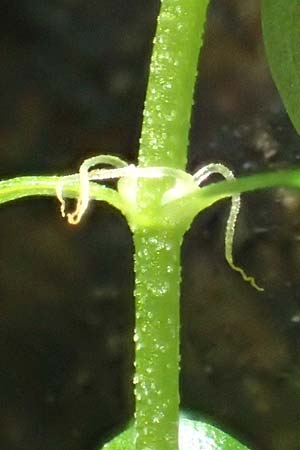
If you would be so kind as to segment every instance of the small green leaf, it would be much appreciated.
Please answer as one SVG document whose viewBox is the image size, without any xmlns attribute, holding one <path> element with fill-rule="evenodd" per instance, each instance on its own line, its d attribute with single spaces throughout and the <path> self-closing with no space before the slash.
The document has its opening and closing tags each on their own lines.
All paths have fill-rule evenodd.
<svg viewBox="0 0 300 450">
<path fill-rule="evenodd" d="M 211 425 L 206 423 L 181 417 L 180 419 L 179 436 L 179 450 L 249 450 L 247 446 L 241 445 L 238 441 L 222 431 Z M 102 450 L 135 450 L 134 441 L 134 427 L 130 427 L 104 446 Z"/>
<path fill-rule="evenodd" d="M 135 450 L 134 439 L 134 428 L 135 427 L 131 426 L 129 428 L 122 432 L 102 447 L 102 450 Z"/>
<path fill-rule="evenodd" d="M 248 448 L 241 444 L 234 438 L 215 427 L 209 424 L 194 420 L 183 418 L 180 420 L 179 437 L 179 449 L 182 450 L 248 450 Z"/>
<path fill-rule="evenodd" d="M 262 0 L 262 17 L 263 35 L 268 59 L 272 74 L 291 121 L 299 135 L 300 133 L 300 4 L 299 0 Z"/>
</svg>

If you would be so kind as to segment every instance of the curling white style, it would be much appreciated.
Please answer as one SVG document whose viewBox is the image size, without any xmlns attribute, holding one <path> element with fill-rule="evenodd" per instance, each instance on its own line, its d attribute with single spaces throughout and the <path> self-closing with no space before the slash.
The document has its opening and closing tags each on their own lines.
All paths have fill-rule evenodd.
<svg viewBox="0 0 300 450">
<path fill-rule="evenodd" d="M 236 194 L 232 196 L 232 202 L 228 219 L 227 220 L 225 235 L 225 257 L 228 263 L 232 269 L 240 273 L 242 277 L 245 281 L 250 283 L 253 287 L 259 291 L 265 290 L 257 285 L 254 278 L 246 274 L 243 269 L 235 265 L 233 261 L 233 242 L 237 218 L 240 210 L 241 203 L 240 194 Z M 196 172 L 193 177 L 198 186 L 206 180 L 210 175 L 214 174 L 218 174 L 222 176 L 227 180 L 233 180 L 235 179 L 234 175 L 232 171 L 222 164 L 218 163 L 212 163 L 203 167 Z"/>
</svg>

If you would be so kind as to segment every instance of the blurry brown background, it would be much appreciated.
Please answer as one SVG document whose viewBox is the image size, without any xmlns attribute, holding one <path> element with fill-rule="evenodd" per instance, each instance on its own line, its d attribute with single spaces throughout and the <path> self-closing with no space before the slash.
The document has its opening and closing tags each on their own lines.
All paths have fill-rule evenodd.
<svg viewBox="0 0 300 450">
<path fill-rule="evenodd" d="M 79 227 L 69 227 L 61 217 L 56 199 L 26 199 L 0 208 L 0 448 L 4 450 L 92 450 L 133 415 L 133 401 L 131 384 L 133 355 L 132 242 L 126 223 L 116 212 L 104 205 L 93 205 Z M 300 450 L 300 194 L 281 189 L 245 195 L 234 248 L 235 259 L 266 288 L 264 294 L 257 293 L 226 265 L 223 254 L 225 224 L 229 203 L 220 203 L 197 218 L 185 241 L 183 253 L 182 342 L 182 406 L 234 432 L 262 450 Z M 121 155 L 129 161 L 136 160 L 151 43 L 159 4 L 157 0 L 1 0 L 0 5 L 0 176 L 4 178 L 25 174 L 61 174 L 75 172 L 84 158 L 101 152 Z M 262 44 L 258 0 L 215 0 L 211 2 L 197 88 L 190 147 L 189 170 L 194 171 L 206 162 L 221 161 L 240 174 L 291 166 L 300 160 L 300 141 L 290 125 L 269 74 Z"/>
</svg>

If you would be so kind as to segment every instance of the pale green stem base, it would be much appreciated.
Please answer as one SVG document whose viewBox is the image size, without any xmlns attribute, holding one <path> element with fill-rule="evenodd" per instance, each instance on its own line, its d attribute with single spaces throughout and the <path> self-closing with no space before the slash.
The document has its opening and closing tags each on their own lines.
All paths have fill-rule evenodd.
<svg viewBox="0 0 300 450">
<path fill-rule="evenodd" d="M 136 327 L 135 331 L 136 357 L 135 389 L 136 403 L 135 423 L 136 431 L 136 450 L 178 450 L 179 390 L 178 382 L 179 366 L 179 331 L 180 265 L 180 247 L 182 239 L 182 231 L 152 229 L 139 229 L 134 233 L 136 285 L 135 289 L 136 309 Z"/>
</svg>

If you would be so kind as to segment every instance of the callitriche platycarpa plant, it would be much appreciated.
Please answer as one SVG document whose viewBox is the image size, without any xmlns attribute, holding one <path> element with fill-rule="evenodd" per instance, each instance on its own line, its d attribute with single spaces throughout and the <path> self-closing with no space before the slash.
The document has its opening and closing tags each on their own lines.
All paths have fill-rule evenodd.
<svg viewBox="0 0 300 450">
<path fill-rule="evenodd" d="M 120 211 L 128 222 L 134 241 L 135 303 L 135 372 L 133 381 L 135 397 L 135 415 L 127 430 L 103 446 L 105 450 L 242 450 L 248 448 L 230 436 L 208 424 L 181 417 L 179 411 L 179 329 L 180 325 L 179 308 L 181 274 L 180 253 L 182 241 L 196 215 L 216 202 L 226 198 L 232 198 L 225 232 L 224 258 L 232 269 L 256 290 L 261 291 L 266 287 L 236 264 L 234 257 L 234 234 L 240 207 L 240 197 L 243 192 L 281 186 L 297 190 L 300 186 L 300 172 L 298 168 L 262 174 L 236 179 L 231 169 L 218 161 L 212 161 L 193 174 L 186 171 L 189 131 L 194 88 L 197 72 L 199 52 L 203 41 L 208 0 L 162 0 L 155 35 L 144 112 L 138 159 L 133 165 L 114 155 L 98 155 L 83 161 L 78 173 L 60 176 L 29 176 L 0 181 L 0 202 L 5 203 L 21 197 L 36 196 L 57 196 L 62 215 L 67 217 L 70 224 L 78 224 L 88 207 L 90 200 L 105 201 Z M 295 129 L 300 130 L 299 97 L 300 54 L 297 50 L 300 42 L 300 9 L 297 1 L 288 2 L 289 7 L 281 0 L 263 0 L 262 7 L 264 37 L 272 71 Z M 68 198 L 76 199 L 77 205 L 73 212 L 66 213 L 65 202 Z M 209 179 L 212 174 L 220 174 L 225 181 L 208 184 Z M 117 189 L 104 185 L 108 180 L 117 180 Z M 285 58 L 286 66 L 280 63 Z"/>
</svg>

